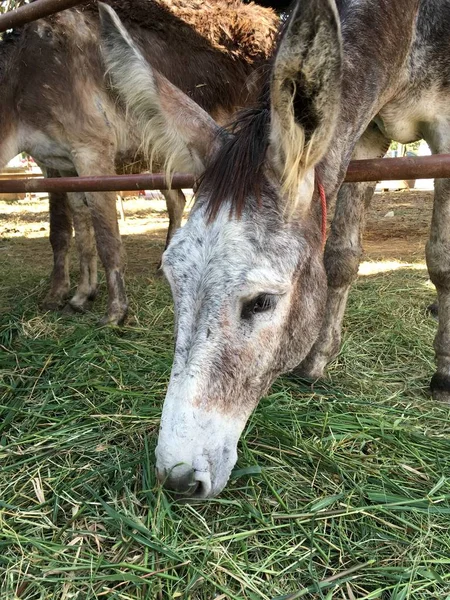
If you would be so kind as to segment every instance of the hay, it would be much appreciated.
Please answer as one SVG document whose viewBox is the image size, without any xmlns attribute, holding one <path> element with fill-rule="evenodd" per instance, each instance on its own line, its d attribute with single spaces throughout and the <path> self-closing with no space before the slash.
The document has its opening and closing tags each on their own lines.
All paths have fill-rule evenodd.
<svg viewBox="0 0 450 600">
<path fill-rule="evenodd" d="M 103 308 L 100 302 L 95 308 L 96 314 L 61 318 L 51 314 L 36 316 L 36 302 L 46 289 L 39 271 L 1 280 L 9 309 L 0 319 L 0 599 L 5 600 L 113 598 L 119 600 L 181 598 L 198 600 L 295 598 L 413 600 L 445 598 L 450 594 L 450 464 L 449 409 L 433 402 L 425 391 L 433 369 L 432 340 L 436 324 L 423 313 L 433 296 L 423 270 L 401 269 L 394 272 L 361 278 L 351 295 L 342 354 L 330 368 L 330 380 L 313 388 L 291 375 L 280 379 L 252 417 L 240 445 L 239 460 L 230 483 L 219 499 L 193 505 L 177 505 L 154 481 L 154 451 L 159 417 L 170 370 L 172 350 L 172 310 L 165 282 L 137 278 L 128 280 L 135 320 L 122 330 L 92 328 Z"/>
</svg>

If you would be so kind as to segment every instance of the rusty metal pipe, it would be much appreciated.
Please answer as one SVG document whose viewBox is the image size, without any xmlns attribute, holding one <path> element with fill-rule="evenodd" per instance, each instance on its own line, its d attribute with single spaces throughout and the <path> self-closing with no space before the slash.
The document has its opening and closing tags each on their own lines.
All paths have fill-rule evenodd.
<svg viewBox="0 0 450 600">
<path fill-rule="evenodd" d="M 130 191 L 168 189 L 165 174 L 158 173 L 156 174 L 122 175 L 110 176 L 43 178 L 27 178 L 6 180 L 0 180 L 0 193 L 29 193 L 52 192 L 81 192 L 108 191 Z M 172 180 L 172 189 L 191 188 L 195 182 L 191 174 L 174 173 Z"/>
<path fill-rule="evenodd" d="M 129 191 L 163 189 L 168 189 L 164 173 L 152 174 L 84 177 L 65 177 L 50 179 L 27 178 L 10 180 L 0 180 L 0 192 L 7 193 L 69 192 L 80 191 Z M 438 178 L 450 178 L 450 153 L 424 157 L 379 159 L 355 161 L 350 163 L 345 179 L 346 182 L 361 182 L 387 180 L 400 180 Z M 192 175 L 179 173 L 174 173 L 172 180 L 172 189 L 189 188 L 195 183 Z"/>
<path fill-rule="evenodd" d="M 432 179 L 437 178 L 450 178 L 450 154 L 438 154 L 433 156 L 359 160 L 357 161 L 351 161 L 345 177 L 345 182 L 363 182 L 389 180 Z"/>
<path fill-rule="evenodd" d="M 36 1 L 0 15 L 0 33 L 13 28 L 22 26 L 27 23 L 73 7 L 82 3 L 87 0 L 38 0 Z"/>
</svg>

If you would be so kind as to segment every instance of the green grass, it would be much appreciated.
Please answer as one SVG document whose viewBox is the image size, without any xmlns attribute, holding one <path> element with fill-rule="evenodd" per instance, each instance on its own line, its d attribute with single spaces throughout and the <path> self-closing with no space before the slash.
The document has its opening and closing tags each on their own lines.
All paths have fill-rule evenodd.
<svg viewBox="0 0 450 600">
<path fill-rule="evenodd" d="M 103 307 L 99 300 L 94 314 L 70 317 L 39 313 L 35 307 L 45 291 L 45 281 L 30 268 L 19 276 L 3 264 L 0 293 L 4 294 L 0 337 L 0 600 L 183 599 L 374 599 L 393 600 L 450 599 L 450 456 L 449 409 L 430 400 L 426 389 L 433 370 L 432 340 L 436 324 L 424 315 L 424 307 L 433 297 L 423 270 L 406 270 L 360 279 L 351 296 L 342 353 L 331 367 L 329 380 L 312 388 L 292 375 L 280 378 L 252 416 L 239 446 L 239 462 L 225 491 L 216 500 L 190 505 L 177 504 L 155 483 L 154 454 L 159 418 L 170 371 L 172 352 L 172 308 L 165 283 L 130 277 L 128 283 L 135 319 L 121 330 L 95 328 Z"/>
</svg>

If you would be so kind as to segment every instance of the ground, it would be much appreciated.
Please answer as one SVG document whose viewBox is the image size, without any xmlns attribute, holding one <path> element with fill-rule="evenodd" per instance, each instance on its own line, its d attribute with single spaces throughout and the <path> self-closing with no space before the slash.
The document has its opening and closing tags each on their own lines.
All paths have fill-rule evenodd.
<svg viewBox="0 0 450 600">
<path fill-rule="evenodd" d="M 432 206 L 432 192 L 411 191 L 413 192 L 381 193 L 376 195 L 367 216 L 367 229 L 364 246 L 366 260 L 379 260 L 394 259 L 408 262 L 423 260 L 424 248 L 428 233 Z M 0 203 L 0 252 L 10 260 L 19 265 L 27 261 L 28 256 L 33 256 L 33 264 L 42 268 L 43 273 L 47 273 L 51 259 L 51 253 L 48 241 L 48 206 L 46 201 L 30 203 L 25 200 L 16 203 Z M 167 219 L 164 201 L 140 199 L 125 200 L 126 222 L 120 226 L 124 236 L 127 253 L 127 274 L 136 275 L 146 273 L 151 276 L 152 270 L 158 264 L 166 233 Z M 389 211 L 394 211 L 394 217 L 384 217 Z"/>
<path fill-rule="evenodd" d="M 51 258 L 45 202 L 0 203 L 0 600 L 93 600 L 99 598 L 119 600 L 187 599 L 194 600 L 294 600 L 298 598 L 336 600 L 450 600 L 450 466 L 449 407 L 431 401 L 427 386 L 433 371 L 432 341 L 437 325 L 424 309 L 435 297 L 422 259 L 431 213 L 431 194 L 417 191 L 377 195 L 369 212 L 363 267 L 349 299 L 342 351 L 330 367 L 327 379 L 312 386 L 290 374 L 279 379 L 251 417 L 239 446 L 239 460 L 228 486 L 217 500 L 189 505 L 176 503 L 154 480 L 154 446 L 172 359 L 172 307 L 166 282 L 154 275 L 165 237 L 166 219 L 162 202 L 125 201 L 127 220 L 123 229 L 128 258 L 127 281 L 133 316 L 123 329 L 97 328 L 105 304 L 104 285 L 91 313 L 80 315 L 41 313 L 37 306 L 45 294 Z M 76 256 L 71 269 L 76 280 Z"/>
</svg>

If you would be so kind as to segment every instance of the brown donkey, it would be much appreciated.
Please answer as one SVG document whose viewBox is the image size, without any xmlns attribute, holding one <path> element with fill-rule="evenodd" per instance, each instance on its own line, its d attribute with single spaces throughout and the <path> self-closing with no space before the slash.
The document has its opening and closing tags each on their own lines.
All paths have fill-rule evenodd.
<svg viewBox="0 0 450 600">
<path fill-rule="evenodd" d="M 158 475 L 170 488 L 200 498 L 215 496 L 225 485 L 236 460 L 238 439 L 251 412 L 278 374 L 298 367 L 309 376 L 320 377 L 328 361 L 338 353 L 342 318 L 350 283 L 356 275 L 360 256 L 364 201 L 374 186 L 367 184 L 341 185 L 350 159 L 383 156 L 391 138 L 403 143 L 424 137 L 434 152 L 450 152 L 450 0 L 298 0 L 280 40 L 268 87 L 257 108 L 245 112 L 227 133 L 208 114 L 145 62 L 111 10 L 102 9 L 105 55 L 115 84 L 134 112 L 143 120 L 170 123 L 164 143 L 174 166 L 190 152 L 192 169 L 205 170 L 187 225 L 176 233 L 163 256 L 163 268 L 172 288 L 176 314 L 174 363 L 163 411 L 156 455 Z M 437 289 L 439 302 L 439 326 L 435 342 L 437 371 L 430 382 L 435 399 L 450 401 L 450 181 L 437 180 L 430 239 L 426 251 L 429 274 Z M 324 256 L 321 248 L 316 179 L 318 175 L 331 201 L 337 197 L 335 214 Z"/>
<path fill-rule="evenodd" d="M 141 131 L 111 89 L 99 49 L 99 22 L 96 3 L 89 3 L 34 22 L 6 35 L 0 45 L 0 168 L 18 152 L 27 151 L 50 174 L 88 176 L 142 170 L 144 155 L 141 146 Z M 253 4 L 246 5 L 239 0 L 212 0 L 206 3 L 199 0 L 111 0 L 110 4 L 117 8 L 139 50 L 163 74 L 217 120 L 224 122 L 238 108 L 246 105 L 254 97 L 260 72 L 270 53 L 278 19 L 273 11 Z M 50 195 L 51 241 L 54 254 L 54 265 L 51 288 L 46 300 L 47 306 L 56 307 L 63 303 L 69 291 L 67 252 L 71 237 L 71 214 L 73 219 L 81 268 L 79 286 L 69 304 L 80 311 L 95 293 L 97 285 L 97 263 L 94 233 L 98 252 L 106 272 L 109 302 L 105 323 L 121 323 L 125 317 L 128 305 L 124 283 L 122 249 L 116 214 L 116 193 L 98 193 Z M 181 191 L 165 192 L 170 218 L 169 237 L 180 224 L 185 201 Z"/>
</svg>

